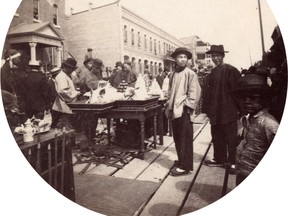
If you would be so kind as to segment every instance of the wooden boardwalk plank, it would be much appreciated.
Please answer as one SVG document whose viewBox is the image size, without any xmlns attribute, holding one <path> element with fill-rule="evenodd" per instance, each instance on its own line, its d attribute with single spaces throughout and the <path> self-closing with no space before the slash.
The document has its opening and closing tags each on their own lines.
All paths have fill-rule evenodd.
<svg viewBox="0 0 288 216">
<path fill-rule="evenodd" d="M 152 162 L 161 154 L 168 148 L 168 146 L 172 144 L 173 140 L 173 138 L 172 137 L 164 136 L 164 144 L 163 146 L 157 145 L 157 148 L 145 153 L 145 155 L 144 160 L 143 160 L 136 158 L 135 158 L 128 164 L 122 169 L 117 171 L 113 176 L 118 177 L 130 179 L 136 179 Z"/>
<path fill-rule="evenodd" d="M 202 208 L 216 201 L 221 198 L 225 172 L 225 169 L 221 167 L 210 167 L 202 165 L 198 176 L 193 186 L 191 191 L 183 208 L 181 214 L 184 214 L 192 212 Z M 228 193 L 235 188 L 235 175 L 230 174 L 228 179 L 228 183 L 227 192 Z M 213 148 L 210 148 L 206 158 L 213 158 Z"/>
<path fill-rule="evenodd" d="M 207 124 L 203 129 L 203 130 L 194 141 L 194 171 L 190 175 L 175 177 L 168 175 L 167 177 L 160 187 L 151 199 L 144 208 L 140 215 L 147 216 L 160 216 L 175 215 L 179 212 L 179 208 L 182 204 L 188 190 L 195 176 L 196 171 L 199 166 L 203 156 L 211 140 L 210 131 L 210 125 Z"/>
<path fill-rule="evenodd" d="M 148 181 L 159 182 L 161 181 L 169 174 L 170 170 L 174 163 L 174 160 L 177 160 L 177 155 L 174 143 L 171 145 L 144 171 L 137 179 L 138 180 L 144 180 Z M 201 125 L 197 125 L 196 127 L 194 126 L 195 131 L 194 132 L 194 137 L 197 137 L 201 130 Z"/>
</svg>

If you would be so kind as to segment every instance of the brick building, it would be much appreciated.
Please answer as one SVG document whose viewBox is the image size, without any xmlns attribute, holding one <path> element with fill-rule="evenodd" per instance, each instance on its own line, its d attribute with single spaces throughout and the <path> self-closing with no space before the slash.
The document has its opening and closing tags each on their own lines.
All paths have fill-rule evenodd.
<svg viewBox="0 0 288 216">
<path fill-rule="evenodd" d="M 8 49 L 13 48 L 21 50 L 28 55 L 30 65 L 36 65 L 43 64 L 45 70 L 49 70 L 51 67 L 60 66 L 63 58 L 63 48 L 65 47 L 64 36 L 62 29 L 65 18 L 65 1 L 61 0 L 22 0 L 13 18 L 9 28 L 4 47 L 4 52 Z"/>
<path fill-rule="evenodd" d="M 67 35 L 67 48 L 77 60 L 79 62 L 83 62 L 84 56 L 88 47 L 93 48 L 93 56 L 102 59 L 106 67 L 114 67 L 116 61 L 124 61 L 126 58 L 130 60 L 135 71 L 142 74 L 146 65 L 154 76 L 157 74 L 160 67 L 168 66 L 171 70 L 173 66 L 173 59 L 170 58 L 170 54 L 179 46 L 184 46 L 184 43 L 153 24 L 142 18 L 133 12 L 124 7 L 119 1 L 114 1 L 104 5 L 94 5 L 90 3 L 86 10 L 76 12 L 71 8 L 71 13 L 67 18 L 65 28 Z"/>
</svg>

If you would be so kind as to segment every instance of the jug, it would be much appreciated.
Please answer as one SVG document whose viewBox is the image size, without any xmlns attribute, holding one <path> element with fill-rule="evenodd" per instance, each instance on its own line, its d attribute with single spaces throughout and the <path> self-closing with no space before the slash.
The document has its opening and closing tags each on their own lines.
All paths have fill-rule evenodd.
<svg viewBox="0 0 288 216">
<path fill-rule="evenodd" d="M 24 123 L 23 137 L 23 141 L 26 142 L 30 142 L 34 140 L 35 129 L 34 130 L 33 125 L 30 119 L 26 119 L 28 120 Z"/>
</svg>

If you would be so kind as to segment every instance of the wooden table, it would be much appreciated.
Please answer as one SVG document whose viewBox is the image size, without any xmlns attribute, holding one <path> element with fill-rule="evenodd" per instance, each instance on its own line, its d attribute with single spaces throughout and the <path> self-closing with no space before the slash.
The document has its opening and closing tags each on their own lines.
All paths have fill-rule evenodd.
<svg viewBox="0 0 288 216">
<path fill-rule="evenodd" d="M 74 202 L 75 200 L 74 177 L 73 172 L 72 157 L 72 153 L 71 149 L 74 144 L 75 146 L 75 135 L 74 130 L 65 131 L 60 130 L 52 129 L 46 133 L 38 134 L 34 135 L 34 141 L 25 143 L 22 138 L 23 136 L 18 134 L 14 135 L 16 141 L 19 147 L 26 158 L 31 165 L 42 178 L 56 190 Z"/>
<path fill-rule="evenodd" d="M 138 154 L 139 158 L 144 159 L 144 155 L 145 149 L 144 150 L 145 130 L 145 120 L 148 118 L 153 117 L 154 122 L 153 125 L 153 144 L 154 148 L 156 148 L 157 138 L 157 118 L 158 110 L 160 106 L 157 103 L 150 106 L 146 107 L 142 109 L 138 109 L 125 107 L 121 107 L 115 108 L 104 114 L 107 119 L 107 123 L 108 135 L 109 138 L 110 130 L 110 120 L 111 118 L 118 119 L 135 119 L 139 121 L 140 123 L 140 148 Z M 163 131 L 162 133 L 162 143 L 163 141 Z M 110 138 L 109 141 L 110 143 Z"/>
</svg>

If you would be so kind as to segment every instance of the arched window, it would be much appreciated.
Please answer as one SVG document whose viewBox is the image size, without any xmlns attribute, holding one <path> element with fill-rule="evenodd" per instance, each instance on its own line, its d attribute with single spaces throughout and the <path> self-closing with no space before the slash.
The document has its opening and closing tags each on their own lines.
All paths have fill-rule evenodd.
<svg viewBox="0 0 288 216">
<path fill-rule="evenodd" d="M 138 46 L 140 49 L 141 45 L 141 35 L 139 31 L 138 32 Z"/>
<path fill-rule="evenodd" d="M 58 25 L 58 7 L 55 3 L 53 6 L 53 21 L 54 25 Z"/>
<path fill-rule="evenodd" d="M 123 33 L 124 43 L 127 43 L 128 39 L 127 38 L 128 34 L 127 36 L 127 27 L 128 26 L 124 25 Z"/>
<path fill-rule="evenodd" d="M 147 37 L 145 33 L 144 38 L 144 47 L 146 51 L 147 49 Z"/>
<path fill-rule="evenodd" d="M 157 48 L 156 39 L 154 39 L 154 53 L 157 54 Z"/>
<path fill-rule="evenodd" d="M 134 38 L 134 29 L 131 29 L 131 44 L 133 47 L 135 43 Z"/>
<path fill-rule="evenodd" d="M 40 20 L 40 10 L 39 5 L 40 7 L 39 0 L 33 0 L 33 19 L 38 20 Z"/>
</svg>

